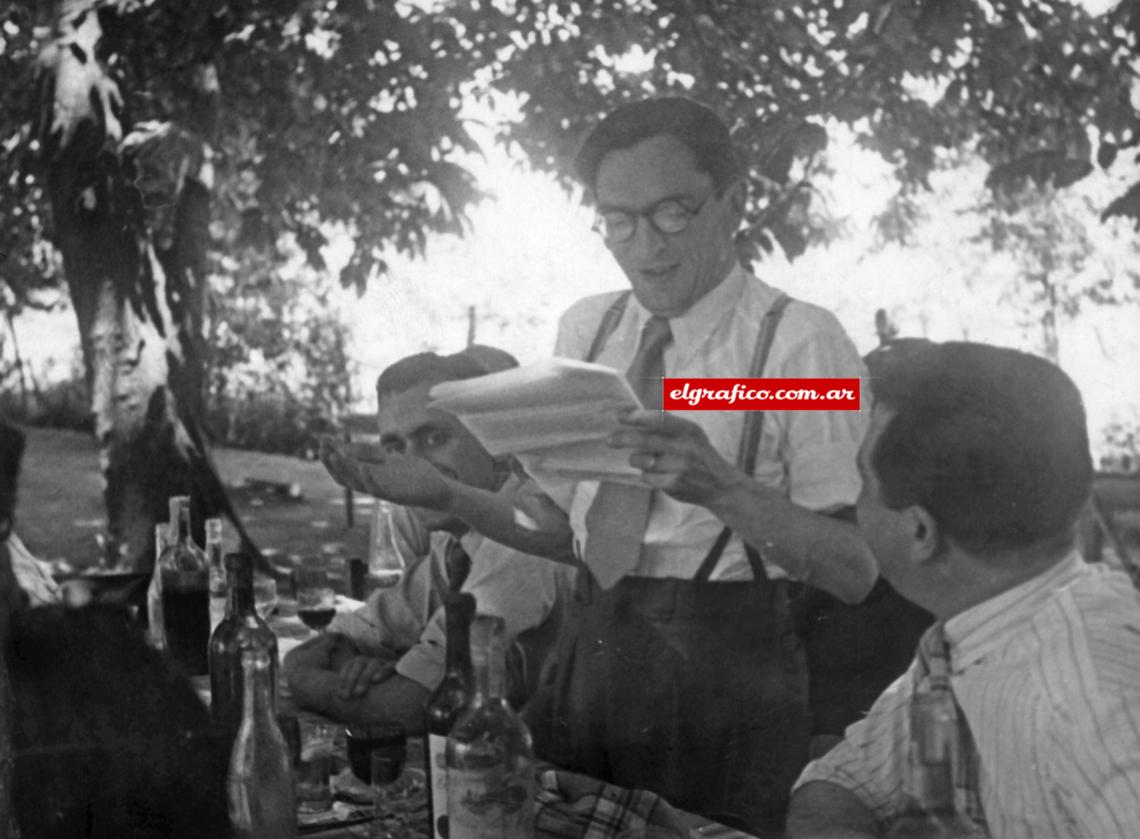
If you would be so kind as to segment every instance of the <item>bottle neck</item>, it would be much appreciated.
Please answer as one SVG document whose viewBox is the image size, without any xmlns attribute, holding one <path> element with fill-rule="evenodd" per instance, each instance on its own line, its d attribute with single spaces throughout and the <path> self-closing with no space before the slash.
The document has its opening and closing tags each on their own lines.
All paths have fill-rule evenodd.
<svg viewBox="0 0 1140 839">
<path fill-rule="evenodd" d="M 475 687 L 475 703 L 478 704 L 503 697 L 505 693 L 505 657 L 502 650 L 494 647 L 472 655 Z"/>
<path fill-rule="evenodd" d="M 469 683 L 472 678 L 472 662 L 470 644 L 470 611 L 448 604 L 445 608 L 447 633 L 446 660 L 446 672 L 448 676 L 460 677 Z"/>
<path fill-rule="evenodd" d="M 923 809 L 932 812 L 947 812 L 955 809 L 954 760 L 959 734 L 957 711 L 948 683 L 938 681 L 929 690 L 914 697 L 911 712 L 911 785 L 913 794 Z"/>
<path fill-rule="evenodd" d="M 227 615 L 241 617 L 249 616 L 255 613 L 252 566 L 247 562 L 243 562 L 236 567 L 231 566 L 228 571 L 229 579 L 229 588 L 227 602 Z"/>
<path fill-rule="evenodd" d="M 188 543 L 190 531 L 190 512 L 188 504 L 185 504 L 180 507 L 177 528 L 177 538 L 179 545 L 184 545 Z"/>
</svg>

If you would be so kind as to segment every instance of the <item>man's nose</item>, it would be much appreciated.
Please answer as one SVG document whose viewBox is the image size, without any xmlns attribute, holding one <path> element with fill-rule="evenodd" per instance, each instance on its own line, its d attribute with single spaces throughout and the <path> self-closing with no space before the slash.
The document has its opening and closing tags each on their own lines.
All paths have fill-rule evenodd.
<svg viewBox="0 0 1140 839">
<path fill-rule="evenodd" d="M 640 259 L 651 257 L 664 249 L 667 243 L 667 237 L 656 228 L 648 217 L 640 216 L 636 219 L 632 236 L 626 243 L 627 253 L 635 258 Z"/>
</svg>

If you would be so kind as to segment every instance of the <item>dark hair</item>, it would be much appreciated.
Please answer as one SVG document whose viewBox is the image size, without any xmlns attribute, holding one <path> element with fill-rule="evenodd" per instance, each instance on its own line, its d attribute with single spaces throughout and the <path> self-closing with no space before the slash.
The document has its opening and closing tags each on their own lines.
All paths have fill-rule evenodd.
<svg viewBox="0 0 1140 839">
<path fill-rule="evenodd" d="M 476 345 L 466 350 L 448 356 L 441 356 L 433 352 L 424 352 L 405 357 L 386 368 L 377 379 L 376 386 L 378 398 L 393 393 L 402 393 L 428 382 L 434 383 L 467 379 L 485 375 L 489 372 L 519 366 L 516 359 L 504 351 L 481 345 Z"/>
<path fill-rule="evenodd" d="M 896 412 L 871 452 L 871 464 L 880 482 L 882 501 L 893 510 L 916 504 L 929 511 L 945 534 L 967 550 L 983 556 L 1069 536 L 1089 495 L 1093 476 L 1084 408 L 1078 388 L 1061 369 L 1041 358 L 1010 349 L 963 341 L 914 348 L 891 364 L 881 365 L 874 386 L 876 403 Z"/>
<path fill-rule="evenodd" d="M 185 677 L 171 668 L 127 622 L 121 611 L 99 606 L 76 609 L 46 606 L 20 612 L 14 617 L 7 657 L 13 693 L 12 737 L 15 754 L 12 797 L 22 836 L 50 839 L 81 836 L 93 839 L 192 839 L 230 836 L 226 794 L 227 742 L 211 727 L 208 713 Z"/>
<path fill-rule="evenodd" d="M 742 173 L 727 125 L 715 112 L 703 105 L 685 97 L 664 97 L 645 100 L 620 106 L 605 117 L 588 135 L 576 157 L 575 170 L 581 182 L 591 190 L 595 188 L 598 170 L 603 159 L 610 152 L 629 148 L 649 138 L 664 135 L 670 136 L 681 142 L 692 152 L 697 169 L 710 175 L 718 194 Z"/>
</svg>

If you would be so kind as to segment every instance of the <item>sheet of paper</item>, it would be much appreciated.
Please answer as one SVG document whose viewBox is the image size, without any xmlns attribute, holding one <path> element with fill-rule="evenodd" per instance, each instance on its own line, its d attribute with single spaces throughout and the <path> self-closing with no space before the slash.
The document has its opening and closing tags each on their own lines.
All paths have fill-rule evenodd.
<svg viewBox="0 0 1140 839">
<path fill-rule="evenodd" d="M 441 383 L 430 390 L 431 406 L 454 413 L 493 455 L 516 454 L 526 470 L 537 478 L 548 475 L 577 480 L 605 479 L 641 483 L 641 471 L 629 465 L 627 455 L 609 447 L 605 442 L 619 426 L 617 416 L 624 411 L 641 407 L 623 374 L 606 366 L 570 359 L 554 358 L 474 379 Z"/>
</svg>

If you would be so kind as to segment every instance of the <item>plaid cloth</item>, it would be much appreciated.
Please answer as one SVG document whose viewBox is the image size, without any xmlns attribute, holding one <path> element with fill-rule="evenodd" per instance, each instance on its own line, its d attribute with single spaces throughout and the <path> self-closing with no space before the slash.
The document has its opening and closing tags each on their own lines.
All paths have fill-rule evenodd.
<svg viewBox="0 0 1140 839">
<path fill-rule="evenodd" d="M 540 773 L 536 801 L 536 835 L 541 839 L 612 839 L 625 830 L 640 828 L 650 824 L 668 827 L 691 839 L 754 839 L 741 832 L 713 822 L 692 827 L 693 817 L 687 818 L 671 807 L 659 796 L 649 791 L 624 789 L 581 775 L 548 769 Z"/>
</svg>

